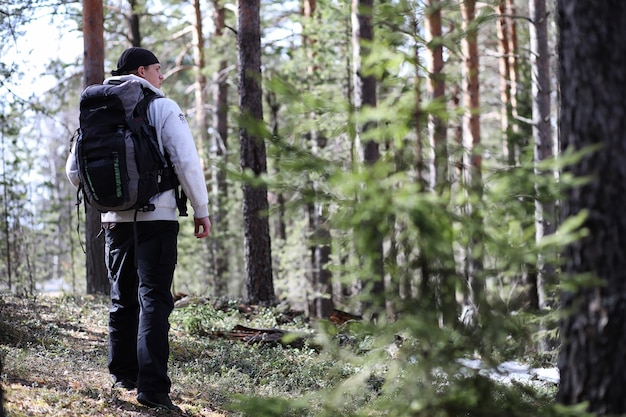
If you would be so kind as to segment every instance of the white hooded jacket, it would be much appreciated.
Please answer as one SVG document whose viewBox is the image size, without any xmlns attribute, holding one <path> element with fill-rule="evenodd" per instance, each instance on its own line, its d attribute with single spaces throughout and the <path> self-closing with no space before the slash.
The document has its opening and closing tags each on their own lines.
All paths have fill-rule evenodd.
<svg viewBox="0 0 626 417">
<path fill-rule="evenodd" d="M 201 162 L 195 144 L 194 140 L 184 115 L 177 103 L 170 99 L 165 97 L 162 91 L 151 85 L 146 79 L 133 75 L 125 75 L 105 79 L 104 84 L 134 79 L 138 81 L 161 97 L 151 102 L 148 108 L 148 121 L 155 128 L 160 149 L 168 154 L 183 190 L 187 196 L 193 209 L 195 218 L 208 217 L 208 194 Z M 150 201 L 155 207 L 154 211 L 137 213 L 136 221 L 148 221 L 165 220 L 176 221 L 178 217 L 174 190 L 168 190 L 154 196 Z M 102 213 L 101 222 L 132 222 L 135 218 L 135 210 Z M 79 184 L 78 171 L 73 147 L 66 163 L 66 173 L 69 180 L 76 188 Z"/>
</svg>

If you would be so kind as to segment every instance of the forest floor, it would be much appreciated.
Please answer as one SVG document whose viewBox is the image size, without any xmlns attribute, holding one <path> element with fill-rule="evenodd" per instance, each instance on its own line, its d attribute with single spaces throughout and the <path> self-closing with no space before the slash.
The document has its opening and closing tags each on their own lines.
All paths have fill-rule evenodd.
<svg viewBox="0 0 626 417">
<path fill-rule="evenodd" d="M 169 373 L 173 383 L 171 398 L 183 411 L 183 416 L 232 417 L 246 415 L 277 415 L 278 409 L 285 411 L 282 415 L 317 416 L 325 408 L 316 393 L 323 393 L 355 373 L 354 364 L 341 360 L 313 342 L 314 327 L 301 312 L 293 312 L 286 306 L 267 308 L 251 307 L 232 301 L 213 301 L 187 298 L 179 301 L 171 317 Z M 136 401 L 136 392 L 113 388 L 107 369 L 107 297 L 32 296 L 27 298 L 0 293 L 0 358 L 5 367 L 0 374 L 0 386 L 4 387 L 5 405 L 8 416 L 147 416 L 178 415 L 167 411 L 146 408 Z M 554 367 L 534 368 L 512 361 L 505 362 L 495 369 L 484 370 L 481 361 L 472 359 L 464 362 L 466 368 L 484 372 L 493 379 L 509 385 L 513 381 L 534 386 L 551 394 L 558 383 L 558 372 Z M 367 401 L 377 395 L 377 389 L 363 391 L 353 398 L 341 397 L 342 406 L 349 406 L 345 401 Z M 304 399 L 308 411 L 288 412 L 284 401 L 295 398 Z M 251 398 L 271 398 L 271 409 L 264 413 Z M 282 332 L 289 332 L 297 337 L 279 340 Z"/>
<path fill-rule="evenodd" d="M 113 388 L 107 369 L 107 300 L 103 298 L 83 297 L 19 297 L 3 295 L 0 299 L 0 357 L 4 365 L 0 381 L 5 391 L 5 407 L 8 416 L 147 416 L 172 415 L 168 411 L 148 409 L 137 402 L 136 392 Z M 240 416 L 228 406 L 236 394 L 289 397 L 302 395 L 310 390 L 318 390 L 334 377 L 328 372 L 333 363 L 310 348 L 295 349 L 276 345 L 252 345 L 235 340 L 211 337 L 206 330 L 208 315 L 213 326 L 229 326 L 235 322 L 271 326 L 277 322 L 274 314 L 260 314 L 260 320 L 240 311 L 227 312 L 198 308 L 198 314 L 181 313 L 177 308 L 172 315 L 170 374 L 173 383 L 171 397 L 187 416 Z"/>
</svg>

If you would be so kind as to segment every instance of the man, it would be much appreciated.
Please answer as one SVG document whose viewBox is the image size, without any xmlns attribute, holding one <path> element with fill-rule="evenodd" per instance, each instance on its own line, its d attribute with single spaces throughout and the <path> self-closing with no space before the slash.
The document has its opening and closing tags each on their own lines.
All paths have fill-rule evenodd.
<svg viewBox="0 0 626 417">
<path fill-rule="evenodd" d="M 150 201 L 156 210 L 137 213 L 133 210 L 103 213 L 101 219 L 105 237 L 105 261 L 111 286 L 109 321 L 109 354 L 108 367 L 115 386 L 131 390 L 137 387 L 137 400 L 148 407 L 162 407 L 175 411 L 181 411 L 169 398 L 171 382 L 167 374 L 169 317 L 173 307 L 171 288 L 177 255 L 177 238 L 179 227 L 177 219 L 177 207 L 174 189 L 155 195 Z M 148 108 L 148 122 L 155 127 L 159 148 L 168 154 L 183 190 L 187 196 L 194 211 L 194 231 L 197 239 L 209 236 L 211 225 L 208 215 L 208 195 L 201 163 L 192 135 L 180 107 L 171 99 L 165 98 L 160 88 L 162 84 L 161 64 L 153 53 L 146 49 L 133 47 L 123 52 L 112 75 L 103 84 L 117 84 L 130 80 L 137 80 L 160 97 L 152 101 Z M 68 177 L 75 186 L 79 185 L 76 161 L 72 151 L 66 167 Z"/>
</svg>

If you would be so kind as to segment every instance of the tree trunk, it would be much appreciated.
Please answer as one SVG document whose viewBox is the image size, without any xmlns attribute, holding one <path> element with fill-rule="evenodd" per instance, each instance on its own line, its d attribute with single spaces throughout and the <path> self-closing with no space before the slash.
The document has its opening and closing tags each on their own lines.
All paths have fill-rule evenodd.
<svg viewBox="0 0 626 417">
<path fill-rule="evenodd" d="M 466 109 L 465 120 L 464 138 L 466 147 L 470 152 L 469 166 L 471 171 L 470 183 L 480 184 L 481 176 L 481 155 L 478 149 L 481 143 L 480 122 L 479 68 L 478 47 L 477 38 L 478 32 L 475 26 L 476 0 L 463 0 L 461 9 L 463 16 L 463 27 L 466 32 L 466 36 L 463 41 L 464 71 L 465 89 L 464 104 Z"/>
<path fill-rule="evenodd" d="M 416 138 L 415 160 L 415 164 L 417 181 L 426 189 L 426 183 L 425 172 L 426 166 L 424 146 L 424 140 L 422 132 L 423 120 L 425 117 L 422 107 L 422 71 L 420 63 L 420 49 L 422 44 L 420 40 L 415 40 L 413 47 L 413 57 L 415 61 L 414 66 L 414 84 L 413 86 L 415 98 L 414 103 L 413 120 Z M 412 20 L 413 35 L 417 39 L 421 31 L 419 25 L 419 20 L 413 15 Z"/>
<path fill-rule="evenodd" d="M 3 133 L 1 137 L 2 150 L 1 148 L 2 179 L 3 197 L 2 201 L 3 207 L 3 236 L 5 244 L 5 251 L 4 255 L 6 268 L 5 272 L 8 290 L 13 290 L 13 257 L 11 231 L 11 225 L 9 201 L 9 189 L 10 182 L 7 178 L 7 172 L 8 172 L 6 164 L 7 160 L 6 155 L 6 151 L 7 147 L 5 141 L 5 137 Z"/>
<path fill-rule="evenodd" d="M 238 0 L 238 29 L 237 38 L 239 51 L 239 103 L 241 115 L 243 119 L 240 135 L 241 148 L 240 161 L 242 170 L 249 171 L 257 177 L 267 172 L 266 161 L 266 149 L 263 137 L 257 135 L 254 123 L 262 123 L 263 118 L 261 79 L 260 0 Z M 249 303 L 269 305 L 275 303 L 275 298 L 272 274 L 271 247 L 269 229 L 267 187 L 263 185 L 252 184 L 245 182 L 243 186 L 243 212 L 244 244 L 246 268 L 246 284 Z"/>
<path fill-rule="evenodd" d="M 104 79 L 104 47 L 103 24 L 103 9 L 102 0 L 83 0 L 84 62 L 84 72 L 83 83 L 84 87 L 94 84 L 102 83 Z M 88 294 L 108 294 L 110 288 L 104 258 L 104 240 L 97 237 L 101 229 L 100 212 L 86 203 L 86 218 L 85 237 L 87 286 L 86 290 Z"/>
<path fill-rule="evenodd" d="M 443 107 L 429 115 L 429 134 L 431 147 L 434 151 L 434 161 L 430 178 L 430 188 L 442 192 L 446 189 L 448 183 L 448 164 L 447 131 L 446 122 L 441 115 L 445 110 L 445 79 L 443 71 L 444 64 L 443 53 L 442 22 L 442 4 L 440 0 L 426 0 L 426 28 L 425 32 L 429 53 L 428 69 L 430 81 L 428 85 L 428 90 L 434 102 L 438 102 Z"/>
<path fill-rule="evenodd" d="M 209 172 L 206 168 L 206 162 L 209 157 L 207 149 L 210 145 L 209 128 L 209 116 L 207 110 L 208 103 L 207 80 L 205 75 L 206 67 L 204 40 L 203 17 L 200 0 L 194 0 L 193 5 L 194 9 L 193 36 L 194 78 L 195 122 L 196 144 L 205 176 L 207 177 Z M 214 264 L 214 259 L 206 259 L 206 266 Z M 215 292 L 217 286 L 215 282 L 217 278 L 213 275 L 213 287 Z M 215 227 L 214 233 L 217 232 L 217 227 Z M 206 182 L 211 182 L 209 177 Z"/>
<path fill-rule="evenodd" d="M 509 58 L 512 53 L 510 49 L 511 44 L 509 38 L 511 35 L 510 27 L 514 22 L 508 14 L 507 6 L 508 0 L 498 0 L 498 10 L 500 15 L 497 26 L 498 38 L 499 61 L 501 110 L 501 123 L 503 136 L 503 154 L 510 166 L 514 166 L 516 158 L 513 145 L 512 134 L 513 123 L 511 111 L 512 110 L 511 101 L 512 92 L 511 89 L 511 75 L 510 62 Z"/>
<path fill-rule="evenodd" d="M 286 211 L 286 199 L 284 193 L 279 190 L 276 196 L 277 211 L 277 217 L 275 225 L 277 238 L 284 242 L 287 240 L 287 226 L 285 221 Z M 266 94 L 266 101 L 269 108 L 269 112 L 270 118 L 269 122 L 273 137 L 278 139 L 279 131 L 279 111 L 281 106 L 278 102 L 276 94 L 269 90 Z M 280 174 L 280 164 L 282 157 L 282 153 L 279 148 L 274 156 L 274 169 L 278 177 Z"/>
<path fill-rule="evenodd" d="M 368 74 L 368 70 L 362 66 L 363 59 L 371 53 L 371 44 L 374 38 L 372 19 L 374 0 L 353 0 L 352 5 L 353 9 L 352 18 L 353 30 L 355 102 L 355 108 L 377 107 L 376 79 L 373 74 Z M 371 230 L 368 235 L 372 237 L 366 244 L 367 248 L 363 255 L 372 261 L 372 270 L 367 272 L 371 274 L 370 301 L 365 303 L 366 308 L 370 305 L 374 310 L 374 315 L 383 312 L 385 307 L 384 285 L 383 250 L 383 239 L 376 230 L 379 221 L 386 221 L 386 219 L 377 219 L 375 223 L 362 225 L 363 230 Z M 376 141 L 370 140 L 363 143 L 363 158 L 366 165 L 371 166 L 379 160 L 380 154 L 379 146 Z M 360 128 L 360 134 L 374 127 L 371 121 Z M 357 129 L 357 138 L 360 138 L 359 129 Z"/>
<path fill-rule="evenodd" d="M 228 289 L 226 279 L 226 274 L 228 270 L 228 254 L 224 244 L 225 236 L 222 232 L 226 232 L 227 224 L 227 214 L 226 205 L 228 201 L 228 185 L 226 179 L 226 172 L 228 141 L 228 91 L 227 74 L 228 62 L 223 57 L 219 63 L 218 69 L 213 78 L 213 97 L 214 105 L 213 122 L 214 128 L 212 149 L 213 153 L 212 175 L 213 233 L 214 237 L 211 241 L 211 250 L 213 273 L 215 281 L 214 293 L 217 297 L 227 295 Z M 225 9 L 219 0 L 213 0 L 214 41 L 223 40 L 225 36 Z"/>
<path fill-rule="evenodd" d="M 195 105 L 195 114 L 197 141 L 198 150 L 203 166 L 208 156 L 206 150 L 209 141 L 208 128 L 208 121 L 206 107 L 208 100 L 206 90 L 206 77 L 204 73 L 206 67 L 204 49 L 204 38 L 202 20 L 202 14 L 200 0 L 193 0 L 195 18 L 194 23 L 193 37 L 194 43 L 193 47 L 194 55 L 194 75 L 195 81 L 194 85 Z"/>
<path fill-rule="evenodd" d="M 598 279 L 597 285 L 575 287 L 562 295 L 562 310 L 566 314 L 561 323 L 562 347 L 559 360 L 560 382 L 557 400 L 564 404 L 588 403 L 588 410 L 595 415 L 623 415 L 626 411 L 626 398 L 624 394 L 626 359 L 622 348 L 626 345 L 626 255 L 623 242 L 626 235 L 626 195 L 623 190 L 626 178 L 626 108 L 623 104 L 626 88 L 622 63 L 626 64 L 626 8 L 621 0 L 599 2 L 591 0 L 559 0 L 559 73 L 561 97 L 561 115 L 560 122 L 561 142 L 565 152 L 595 147 L 595 151 L 587 155 L 569 168 L 571 174 L 590 179 L 585 183 L 569 191 L 564 206 L 565 218 L 588 212 L 583 226 L 588 232 L 584 237 L 571 244 L 563 254 L 565 279 L 576 277 L 571 283 L 579 282 L 581 276 Z"/>
<path fill-rule="evenodd" d="M 466 165 L 466 184 L 471 191 L 480 197 L 482 193 L 482 165 L 480 145 L 481 141 L 480 122 L 479 69 L 478 46 L 477 40 L 478 30 L 475 23 L 476 9 L 476 0 L 461 0 L 461 10 L 463 17 L 463 26 L 466 36 L 462 42 L 464 61 L 463 73 L 464 87 L 464 105 L 465 109 L 463 134 L 464 146 L 469 157 Z M 485 295 L 484 282 L 478 275 L 482 272 L 483 267 L 481 247 L 483 243 L 483 238 L 474 234 L 471 241 L 471 247 L 467 249 L 468 269 L 466 277 L 468 281 L 466 298 L 465 300 L 466 308 L 470 308 L 475 314 L 480 309 L 481 301 Z M 469 214 L 477 225 L 475 229 L 479 232 L 483 228 L 478 226 L 482 221 L 480 211 L 468 206 Z"/>
<path fill-rule="evenodd" d="M 537 176 L 554 176 L 552 170 L 540 171 L 537 165 L 543 161 L 550 159 L 554 156 L 551 124 L 550 73 L 550 55 L 548 41 L 548 15 L 546 7 L 546 0 L 530 0 L 529 9 L 532 23 L 530 28 L 532 81 L 533 111 L 533 136 L 535 144 L 534 150 L 535 166 L 535 172 Z M 537 185 L 537 197 L 535 201 L 535 214 L 536 238 L 539 242 L 544 236 L 555 234 L 555 208 L 554 203 L 549 196 L 542 196 Z M 540 309 L 545 309 L 548 305 L 546 285 L 555 285 L 555 266 L 545 261 L 543 255 L 539 253 L 537 271 L 537 284 L 538 304 Z"/>
<path fill-rule="evenodd" d="M 137 0 L 129 0 L 130 9 L 130 13 L 127 17 L 127 22 L 129 38 L 132 47 L 141 47 L 140 22 L 139 17 L 140 17 L 136 10 L 137 6 Z"/>
<path fill-rule="evenodd" d="M 311 316 L 318 318 L 328 318 L 334 309 L 332 279 L 332 274 L 328 267 L 330 260 L 330 253 L 331 236 L 327 224 L 326 205 L 319 201 L 314 201 L 309 211 L 310 219 L 310 234 L 312 238 L 311 249 L 311 285 L 314 296 L 311 301 L 309 311 Z M 308 63 L 307 70 L 308 80 L 315 80 L 318 71 L 318 67 L 315 61 L 316 54 L 314 50 L 315 41 L 305 35 L 304 42 Z M 317 0 L 304 0 L 302 14 L 307 25 L 314 25 Z M 318 155 L 325 146 L 327 141 L 319 131 L 310 131 L 311 151 L 314 155 Z M 314 122 L 317 118 L 317 114 L 313 111 L 309 116 Z M 316 193 L 319 186 L 315 180 L 312 185 Z"/>
<path fill-rule="evenodd" d="M 374 0 L 353 0 L 353 26 L 354 38 L 353 36 L 355 54 L 354 58 L 355 72 L 355 91 L 356 95 L 355 104 L 357 108 L 360 108 L 368 106 L 373 108 L 377 106 L 376 81 L 375 75 L 367 74 L 367 69 L 362 67 L 363 58 L 367 57 L 371 51 L 371 44 L 374 38 L 372 21 L 373 7 Z M 377 142 L 371 140 L 363 143 L 363 155 L 365 163 L 370 165 L 376 162 L 380 157 L 379 147 Z M 372 127 L 371 124 L 367 124 L 361 128 L 363 132 Z"/>
<path fill-rule="evenodd" d="M 510 105 L 506 107 L 510 117 L 509 130 L 511 135 L 506 139 L 514 143 L 508 147 L 513 151 L 513 163 L 519 164 L 519 158 L 522 151 L 521 147 L 524 141 L 520 135 L 518 100 L 519 87 L 518 86 L 520 80 L 519 71 L 519 51 L 517 29 L 516 16 L 517 12 L 515 4 L 515 0 L 506 0 L 506 12 L 508 16 L 508 22 L 507 26 L 508 34 L 508 65 L 509 75 L 508 80 L 510 84 Z"/>
</svg>

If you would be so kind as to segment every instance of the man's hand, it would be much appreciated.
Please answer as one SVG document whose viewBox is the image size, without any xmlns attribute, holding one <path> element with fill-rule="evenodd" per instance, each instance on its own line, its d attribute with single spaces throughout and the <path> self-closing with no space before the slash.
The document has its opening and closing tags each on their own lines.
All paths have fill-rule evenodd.
<svg viewBox="0 0 626 417">
<path fill-rule="evenodd" d="M 201 218 L 194 218 L 194 233 L 195 237 L 199 239 L 208 237 L 210 233 L 211 227 L 211 223 L 208 216 Z"/>
</svg>

